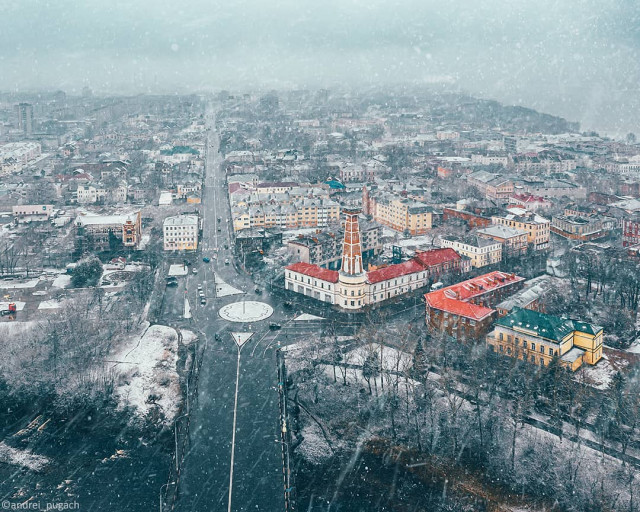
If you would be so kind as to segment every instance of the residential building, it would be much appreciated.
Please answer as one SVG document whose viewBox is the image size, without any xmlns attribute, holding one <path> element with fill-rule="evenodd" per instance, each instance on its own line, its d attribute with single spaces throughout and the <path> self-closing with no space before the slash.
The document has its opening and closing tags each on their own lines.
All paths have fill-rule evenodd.
<svg viewBox="0 0 640 512">
<path fill-rule="evenodd" d="M 342 257 L 342 241 L 344 236 L 342 231 L 334 232 L 325 232 L 318 230 L 314 235 L 301 235 L 287 243 L 288 249 L 295 261 L 314 264 L 324 268 L 339 270 Z M 363 261 L 365 265 L 382 251 L 383 247 L 382 238 L 382 227 L 378 225 L 372 225 L 361 228 L 361 241 Z"/>
<path fill-rule="evenodd" d="M 517 309 L 495 321 L 493 332 L 488 333 L 486 343 L 497 353 L 543 366 L 549 365 L 553 358 L 559 358 L 560 363 L 573 371 L 577 370 L 584 363 L 594 365 L 602 358 L 602 352 L 604 332 L 602 327 L 588 323 L 550 315 L 529 309 Z"/>
<path fill-rule="evenodd" d="M 441 239 L 441 247 L 446 248 L 451 248 L 460 254 L 469 258 L 473 268 L 479 268 L 498 263 L 502 260 L 502 243 L 478 236 L 471 235 L 460 239 L 450 236 L 446 236 Z"/>
<path fill-rule="evenodd" d="M 467 182 L 478 189 L 487 199 L 507 200 L 514 193 L 514 184 L 512 180 L 498 174 L 485 171 L 477 171 L 467 176 Z"/>
<path fill-rule="evenodd" d="M 552 217 L 551 231 L 566 239 L 584 241 L 593 240 L 605 237 L 609 234 L 610 230 L 614 229 L 617 223 L 615 219 L 601 216 L 597 214 L 589 215 L 557 215 Z"/>
<path fill-rule="evenodd" d="M 0 175 L 4 175 L 19 172 L 36 159 L 41 156 L 41 144 L 34 142 L 17 142 L 0 145 Z"/>
<path fill-rule="evenodd" d="M 433 209 L 424 203 L 387 192 L 370 191 L 364 186 L 362 200 L 364 213 L 371 216 L 377 222 L 397 231 L 414 235 L 426 234 L 432 227 L 432 219 Z"/>
<path fill-rule="evenodd" d="M 499 317 L 504 316 L 517 308 L 527 309 L 531 309 L 536 311 L 545 312 L 544 295 L 548 293 L 552 286 L 551 277 L 543 275 L 539 277 L 526 281 L 523 289 L 517 292 L 495 306 Z"/>
<path fill-rule="evenodd" d="M 502 257 L 519 257 L 525 255 L 528 249 L 528 235 L 526 231 L 497 224 L 484 228 L 479 229 L 475 232 L 479 237 L 489 239 L 498 242 L 502 245 Z"/>
<path fill-rule="evenodd" d="M 501 225 L 527 232 L 527 241 L 534 251 L 545 250 L 549 249 L 550 235 L 550 221 L 540 215 L 518 208 L 516 209 L 509 209 L 510 213 L 502 215 L 492 216 L 492 220 L 493 224 Z"/>
<path fill-rule="evenodd" d="M 495 271 L 460 283 L 425 294 L 425 321 L 428 328 L 435 331 L 444 332 L 459 339 L 478 339 L 488 331 L 496 314 L 492 306 L 522 288 L 524 280 L 521 276 Z"/>
<path fill-rule="evenodd" d="M 514 204 L 530 211 L 535 212 L 540 209 L 546 209 L 553 206 L 552 202 L 540 196 L 533 195 L 528 193 L 516 193 L 509 197 L 509 204 Z"/>
<path fill-rule="evenodd" d="M 25 136 L 29 137 L 33 134 L 34 122 L 34 116 L 33 105 L 26 103 L 19 103 L 16 107 L 16 111 L 18 123 L 18 129 L 22 130 Z"/>
<path fill-rule="evenodd" d="M 199 220 L 197 215 L 179 215 L 165 218 L 163 224 L 163 245 L 165 251 L 195 251 L 198 246 Z"/>
</svg>

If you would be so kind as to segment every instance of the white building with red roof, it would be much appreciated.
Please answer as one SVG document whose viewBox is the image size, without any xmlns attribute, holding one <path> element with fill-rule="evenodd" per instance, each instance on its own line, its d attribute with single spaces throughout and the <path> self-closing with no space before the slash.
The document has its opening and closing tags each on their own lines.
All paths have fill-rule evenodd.
<svg viewBox="0 0 640 512">
<path fill-rule="evenodd" d="M 399 296 L 425 287 L 444 274 L 462 273 L 467 269 L 461 256 L 452 249 L 435 249 L 418 253 L 409 261 L 366 272 L 363 267 L 358 222 L 358 209 L 344 209 L 346 217 L 342 262 L 340 271 L 326 269 L 316 265 L 300 262 L 287 266 L 285 270 L 285 289 L 336 305 L 345 310 L 355 310 Z"/>
</svg>

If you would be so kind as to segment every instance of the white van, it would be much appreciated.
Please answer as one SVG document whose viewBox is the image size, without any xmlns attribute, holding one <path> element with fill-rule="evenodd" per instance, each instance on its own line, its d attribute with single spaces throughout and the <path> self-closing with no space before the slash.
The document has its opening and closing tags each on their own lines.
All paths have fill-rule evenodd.
<svg viewBox="0 0 640 512">
<path fill-rule="evenodd" d="M 442 282 L 437 282 L 431 285 L 431 291 L 434 291 L 440 289 L 444 286 Z"/>
</svg>

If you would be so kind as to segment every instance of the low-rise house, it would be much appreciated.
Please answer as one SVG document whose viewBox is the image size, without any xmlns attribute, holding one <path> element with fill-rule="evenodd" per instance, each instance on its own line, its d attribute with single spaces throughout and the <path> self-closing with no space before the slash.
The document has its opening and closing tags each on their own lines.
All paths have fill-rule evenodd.
<svg viewBox="0 0 640 512">
<path fill-rule="evenodd" d="M 42 221 L 47 221 L 53 216 L 53 205 L 46 205 L 18 205 L 12 207 L 13 216 L 17 222 Z"/>
</svg>

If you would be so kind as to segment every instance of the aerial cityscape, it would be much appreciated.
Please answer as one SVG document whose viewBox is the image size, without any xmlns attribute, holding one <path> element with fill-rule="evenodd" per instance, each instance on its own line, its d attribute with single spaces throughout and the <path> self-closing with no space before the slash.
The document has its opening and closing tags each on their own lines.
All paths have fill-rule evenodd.
<svg viewBox="0 0 640 512">
<path fill-rule="evenodd" d="M 134 93 L 102 85 L 94 79 L 79 84 L 12 86 L 0 79 L 0 336 L 5 350 L 0 362 L 0 493 L 3 510 L 171 511 L 639 511 L 640 430 L 640 142 L 627 124 L 600 132 L 593 121 L 504 100 L 441 80 L 292 85 L 290 81 L 166 90 L 144 86 Z M 17 69 L 6 59 L 9 81 Z"/>
</svg>

